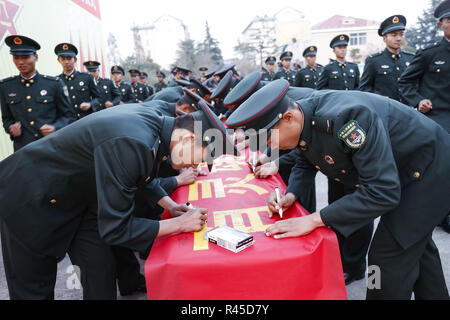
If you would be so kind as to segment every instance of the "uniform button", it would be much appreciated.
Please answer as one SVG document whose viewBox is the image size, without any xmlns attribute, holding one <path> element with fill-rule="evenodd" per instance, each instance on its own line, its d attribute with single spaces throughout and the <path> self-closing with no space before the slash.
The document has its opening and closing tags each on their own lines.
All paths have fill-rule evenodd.
<svg viewBox="0 0 450 320">
<path fill-rule="evenodd" d="M 168 159 L 165 155 L 162 159 L 162 161 L 167 161 Z"/>
<path fill-rule="evenodd" d="M 314 122 L 316 121 L 312 121 L 312 126 L 315 126 L 316 123 Z"/>
<path fill-rule="evenodd" d="M 388 72 L 384 72 L 384 75 L 388 74 L 386 73 Z"/>
<path fill-rule="evenodd" d="M 346 170 L 341 170 L 341 173 L 346 174 Z"/>
<path fill-rule="evenodd" d="M 27 96 L 26 99 L 29 100 L 31 99 L 31 96 Z"/>
<path fill-rule="evenodd" d="M 316 166 L 315 168 L 320 171 L 321 167 L 320 169 L 320 166 Z"/>
<path fill-rule="evenodd" d="M 33 121 L 31 121 L 30 124 L 32 126 L 36 123 Z"/>
<path fill-rule="evenodd" d="M 71 85 L 70 90 L 73 90 L 75 88 L 72 86 Z"/>
<path fill-rule="evenodd" d="M 341 181 L 339 178 L 335 178 L 336 183 L 337 182 L 341 182 Z"/>
<path fill-rule="evenodd" d="M 56 204 L 58 202 L 54 199 L 53 199 L 49 202 L 52 204 Z"/>
<path fill-rule="evenodd" d="M 301 141 L 300 144 L 301 147 L 306 147 L 307 146 L 307 142 L 305 141 Z"/>
<path fill-rule="evenodd" d="M 11 101 L 10 104 L 14 104 L 14 101 Z"/>
<path fill-rule="evenodd" d="M 47 103 L 48 101 L 49 100 L 44 100 L 44 103 Z"/>
<path fill-rule="evenodd" d="M 77 114 L 77 117 L 80 118 L 80 114 Z"/>
<path fill-rule="evenodd" d="M 395 68 L 398 70 L 400 70 L 400 68 L 398 67 Z"/>
<path fill-rule="evenodd" d="M 346 76 L 346 73 L 343 73 L 344 76 Z"/>
<path fill-rule="evenodd" d="M 355 186 L 356 188 L 360 188 L 360 184 L 356 184 Z"/>
<path fill-rule="evenodd" d="M 30 114 L 32 112 L 32 108 L 30 108 L 27 110 Z"/>
<path fill-rule="evenodd" d="M 437 69 L 437 72 L 440 72 L 440 69 Z"/>
<path fill-rule="evenodd" d="M 419 179 L 421 175 L 419 172 L 415 172 L 413 175 L 413 176 L 415 179 Z"/>
<path fill-rule="evenodd" d="M 74 108 L 78 108 L 78 105 L 75 105 Z"/>
<path fill-rule="evenodd" d="M 72 96 L 73 99 L 77 98 L 75 97 L 77 96 Z"/>
<path fill-rule="evenodd" d="M 38 134 L 33 135 L 37 138 L 38 136 Z"/>
<path fill-rule="evenodd" d="M 30 84 L 28 83 L 24 85 L 27 87 L 30 87 Z"/>
</svg>

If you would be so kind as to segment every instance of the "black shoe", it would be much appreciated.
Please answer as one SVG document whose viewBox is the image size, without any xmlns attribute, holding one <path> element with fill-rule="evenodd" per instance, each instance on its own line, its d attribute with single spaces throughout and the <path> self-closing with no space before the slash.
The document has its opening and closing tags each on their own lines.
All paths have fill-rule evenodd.
<svg viewBox="0 0 450 320">
<path fill-rule="evenodd" d="M 447 231 L 445 232 L 450 233 L 450 213 L 442 222 L 440 225 L 444 231 Z"/>
<path fill-rule="evenodd" d="M 365 278 L 365 271 L 359 274 L 356 274 L 344 273 L 345 284 L 346 286 L 350 284 L 355 281 L 360 280 Z"/>
<path fill-rule="evenodd" d="M 120 290 L 121 297 L 122 296 L 127 296 L 132 295 L 136 293 L 147 293 L 146 283 L 145 282 L 145 277 L 142 282 L 141 280 L 140 282 L 134 289 L 126 290 Z"/>
</svg>

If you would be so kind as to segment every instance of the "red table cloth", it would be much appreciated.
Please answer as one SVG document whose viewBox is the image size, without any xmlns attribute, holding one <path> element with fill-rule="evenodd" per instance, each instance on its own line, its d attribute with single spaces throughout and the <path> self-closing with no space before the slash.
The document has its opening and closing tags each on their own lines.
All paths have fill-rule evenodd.
<svg viewBox="0 0 450 320">
<path fill-rule="evenodd" d="M 342 267 L 337 239 L 333 231 L 327 228 L 319 228 L 307 236 L 277 240 L 264 236 L 267 227 L 279 220 L 278 214 L 269 219 L 267 204 L 268 195 L 278 186 L 283 194 L 287 189 L 279 175 L 266 179 L 257 179 L 248 167 L 245 160 L 248 154 L 238 157 L 225 156 L 216 160 L 213 170 L 208 176 L 200 177 L 195 184 L 178 188 L 171 197 L 178 203 L 190 202 L 194 206 L 208 209 L 208 225 L 202 232 L 187 234 L 180 234 L 157 239 L 145 264 L 145 273 L 149 300 L 250 300 L 347 299 Z M 237 254 L 204 240 L 203 235 L 204 231 L 224 224 L 254 235 L 255 244 Z M 298 204 L 283 214 L 285 219 L 307 215 L 309 213 Z M 169 218 L 166 211 L 163 218 Z"/>
</svg>

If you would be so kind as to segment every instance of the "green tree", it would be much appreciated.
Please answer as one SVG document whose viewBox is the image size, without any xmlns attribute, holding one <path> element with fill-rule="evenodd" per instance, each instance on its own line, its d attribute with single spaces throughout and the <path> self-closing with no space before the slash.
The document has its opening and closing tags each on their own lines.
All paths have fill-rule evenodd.
<svg viewBox="0 0 450 320">
<path fill-rule="evenodd" d="M 189 69 L 194 70 L 196 66 L 196 62 L 197 52 L 194 41 L 190 39 L 186 39 L 188 40 L 180 41 L 179 46 L 179 47 L 176 52 L 176 57 L 175 66 L 184 67 Z"/>
<path fill-rule="evenodd" d="M 122 60 L 120 64 L 124 69 L 126 73 L 126 77 L 127 81 L 130 81 L 130 76 L 129 78 L 128 70 L 132 69 L 136 69 L 142 72 L 146 72 L 149 76 L 148 80 L 148 84 L 152 86 L 156 81 L 157 83 L 156 72 L 160 70 L 160 65 L 156 64 L 151 58 L 147 57 L 138 59 L 135 54 Z"/>
<path fill-rule="evenodd" d="M 436 18 L 434 18 L 434 11 L 436 7 L 440 4 L 442 0 L 429 0 L 429 7 L 423 11 L 423 15 L 418 18 L 418 22 L 416 25 L 412 26 L 406 30 L 405 35 L 406 40 L 407 44 L 406 44 L 404 49 L 408 50 L 409 49 L 420 49 L 425 47 L 441 39 L 442 35 L 441 31 L 438 27 Z"/>
<path fill-rule="evenodd" d="M 205 37 L 204 41 L 197 46 L 197 50 L 198 54 L 201 54 L 210 57 L 211 63 L 210 67 L 220 67 L 223 63 L 223 59 L 222 52 L 220 48 L 219 43 L 216 39 L 212 37 L 209 25 L 207 20 L 205 26 Z"/>
</svg>

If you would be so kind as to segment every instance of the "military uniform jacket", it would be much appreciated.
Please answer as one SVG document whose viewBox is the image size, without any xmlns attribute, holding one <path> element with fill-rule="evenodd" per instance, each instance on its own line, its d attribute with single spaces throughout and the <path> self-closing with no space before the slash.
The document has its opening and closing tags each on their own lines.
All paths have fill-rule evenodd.
<svg viewBox="0 0 450 320">
<path fill-rule="evenodd" d="M 283 79 L 287 80 L 290 84 L 292 86 L 294 86 L 295 83 L 296 73 L 293 69 L 285 70 L 283 67 L 281 70 L 276 73 L 274 78 L 273 80 Z"/>
<path fill-rule="evenodd" d="M 133 90 L 132 89 L 131 85 L 128 84 L 124 82 L 119 83 L 121 84 L 115 85 L 119 90 L 121 94 L 121 102 L 123 102 L 125 104 L 136 103 L 137 101 L 136 97 Z"/>
<path fill-rule="evenodd" d="M 140 83 L 141 82 L 136 82 L 135 84 L 131 84 L 131 86 L 135 96 L 136 96 L 136 102 L 140 101 L 144 101 L 151 96 L 147 86 Z"/>
<path fill-rule="evenodd" d="M 26 145 L 43 137 L 39 129 L 44 125 L 53 125 L 57 131 L 75 120 L 75 115 L 67 94 L 67 89 L 60 79 L 43 75 L 37 73 L 32 79 L 26 80 L 19 76 L 8 78 L 0 81 L 0 101 L 3 126 L 7 134 L 10 134 L 9 127 L 17 122 L 21 122 L 21 136 L 14 138 L 10 135 L 12 141 L 14 141 L 14 150 L 18 150 Z"/>
<path fill-rule="evenodd" d="M 63 256 L 67 250 L 87 207 L 94 203 L 98 203 L 98 228 L 100 236 L 108 245 L 121 245 L 137 251 L 145 251 L 151 246 L 159 230 L 159 222 L 133 217 L 135 191 L 155 182 L 154 177 L 163 158 L 168 156 L 171 137 L 175 119 L 168 117 L 162 117 L 151 109 L 137 105 L 130 105 L 123 108 L 112 108 L 89 116 L 47 137 L 27 146 L 0 163 L 0 217 L 7 225 L 9 230 L 29 248 L 35 252 L 51 256 Z M 160 187 L 155 187 L 152 196 L 157 201 L 168 194 Z"/>
<path fill-rule="evenodd" d="M 273 81 L 275 77 L 275 73 L 273 72 L 266 71 L 262 73 L 261 81 L 262 80 L 263 81 Z"/>
<path fill-rule="evenodd" d="M 154 84 L 155 91 L 153 92 L 156 93 L 157 93 L 161 91 L 165 88 L 167 88 L 167 84 L 165 82 L 159 83 L 160 82 Z"/>
<path fill-rule="evenodd" d="M 75 69 L 71 75 L 62 74 L 58 76 L 63 80 L 67 87 L 69 91 L 69 97 L 71 101 L 75 113 L 78 119 L 82 118 L 99 110 L 103 104 L 101 97 L 100 91 L 95 82 L 94 78 L 90 74 L 83 72 L 78 72 Z M 91 103 L 91 108 L 86 111 L 82 111 L 79 106 L 83 103 Z"/>
<path fill-rule="evenodd" d="M 121 94 L 119 89 L 114 85 L 113 81 L 109 79 L 99 78 L 97 85 L 99 89 L 102 100 L 102 105 L 100 109 L 101 110 L 105 109 L 105 104 L 107 101 L 112 102 L 114 106 L 119 105 L 119 104 L 121 100 Z"/>
<path fill-rule="evenodd" d="M 321 217 L 326 225 L 338 231 L 347 237 L 379 216 L 401 246 L 406 249 L 432 232 L 434 228 L 448 213 L 450 202 L 450 137 L 443 129 L 428 118 L 408 107 L 394 100 L 372 94 L 354 91 L 348 93 L 333 91 L 315 93 L 311 98 L 298 101 L 304 115 L 304 126 L 299 145 L 301 154 L 291 174 L 287 192 L 291 192 L 298 196 L 308 188 L 307 179 L 313 170 L 319 170 L 328 177 L 349 187 L 356 187 L 355 192 L 340 199 L 322 210 Z"/>
<path fill-rule="evenodd" d="M 318 64 L 315 68 L 310 66 L 308 66 L 304 68 L 297 72 L 295 83 L 296 88 L 297 87 L 305 87 L 313 89 L 316 89 L 318 81 L 322 73 L 324 68 L 322 65 Z"/>
<path fill-rule="evenodd" d="M 450 42 L 443 37 L 442 41 L 435 44 L 423 50 L 419 50 L 409 66 L 405 71 L 400 80 L 399 85 L 401 93 L 408 104 L 414 107 L 418 107 L 419 102 L 424 99 L 432 100 L 433 108 L 426 115 L 435 121 L 450 133 Z"/>
<path fill-rule="evenodd" d="M 175 103 L 184 95 L 183 89 L 180 85 L 175 87 L 170 87 L 166 88 L 161 91 L 156 93 L 152 96 L 145 101 L 161 100 L 166 102 Z"/>
<path fill-rule="evenodd" d="M 349 62 L 342 63 L 336 60 L 332 60 L 328 65 L 324 67 L 322 74 L 319 78 L 317 86 L 317 90 L 327 89 L 336 90 L 358 90 L 359 87 L 360 73 L 357 65 L 353 63 Z"/>
<path fill-rule="evenodd" d="M 385 50 L 377 54 L 367 57 L 364 69 L 360 82 L 360 91 L 370 92 L 391 98 L 404 103 L 399 90 L 398 82 L 402 74 L 409 65 L 413 57 L 411 53 L 401 52 L 394 54 L 386 48 Z"/>
</svg>

